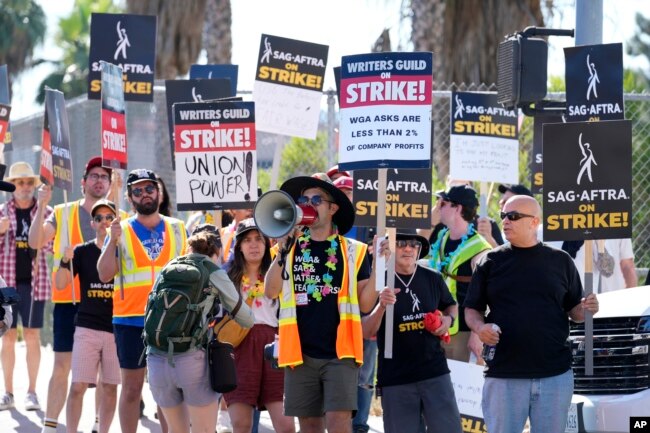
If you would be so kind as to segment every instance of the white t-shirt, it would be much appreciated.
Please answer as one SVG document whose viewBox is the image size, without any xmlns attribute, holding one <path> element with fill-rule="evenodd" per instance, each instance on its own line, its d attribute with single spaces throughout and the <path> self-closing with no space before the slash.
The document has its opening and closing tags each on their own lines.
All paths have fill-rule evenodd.
<svg viewBox="0 0 650 433">
<path fill-rule="evenodd" d="M 596 265 L 598 254 L 597 246 L 595 241 L 592 249 L 593 259 L 593 293 L 601 293 L 627 288 L 620 264 L 621 260 L 630 259 L 634 259 L 634 256 L 631 239 L 626 239 L 608 239 L 604 241 L 605 245 L 605 250 L 614 258 L 614 267 L 612 275 L 608 277 L 603 276 L 600 283 L 601 285 L 600 292 L 598 288 L 600 273 Z M 584 288 L 585 249 L 583 245 L 577 253 L 574 261 L 579 272 L 583 286 Z"/>
</svg>

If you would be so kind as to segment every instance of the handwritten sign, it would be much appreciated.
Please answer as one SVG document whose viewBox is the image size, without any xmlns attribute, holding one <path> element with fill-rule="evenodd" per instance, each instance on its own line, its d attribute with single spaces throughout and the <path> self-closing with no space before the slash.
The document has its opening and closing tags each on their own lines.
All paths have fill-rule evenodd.
<svg viewBox="0 0 650 433">
<path fill-rule="evenodd" d="M 261 131 L 310 139 L 315 139 L 317 133 L 322 95 L 322 90 L 328 54 L 328 46 L 275 36 L 262 34 L 253 93 L 256 106 L 256 128 Z"/>
<path fill-rule="evenodd" d="M 476 433 L 486 431 L 481 405 L 484 380 L 484 367 L 474 364 L 452 360 L 447 360 L 448 366 L 452 374 L 450 374 L 458 408 L 461 415 L 462 431 Z"/>
<path fill-rule="evenodd" d="M 257 199 L 257 172 L 255 122 L 255 104 L 251 102 L 213 102 L 211 103 L 177 103 L 173 105 L 174 121 L 177 206 L 179 211 L 194 210 L 250 208 Z"/>
<path fill-rule="evenodd" d="M 101 93 L 101 122 L 102 166 L 111 168 L 126 169 L 128 160 L 127 155 L 126 112 L 122 83 L 122 69 L 118 66 L 102 61 L 102 69 L 101 80 L 102 84 Z"/>
<path fill-rule="evenodd" d="M 432 137 L 431 119 L 432 95 L 432 53 L 418 52 L 414 53 L 376 53 L 342 57 L 341 78 L 339 168 L 346 170 L 381 168 L 429 168 L 431 163 L 430 156 Z"/>
<path fill-rule="evenodd" d="M 506 110 L 497 103 L 496 93 L 458 92 L 452 92 L 451 105 L 450 164 L 450 177 L 457 179 L 491 182 L 508 183 L 518 183 L 519 159 L 519 149 L 516 111 Z"/>
</svg>

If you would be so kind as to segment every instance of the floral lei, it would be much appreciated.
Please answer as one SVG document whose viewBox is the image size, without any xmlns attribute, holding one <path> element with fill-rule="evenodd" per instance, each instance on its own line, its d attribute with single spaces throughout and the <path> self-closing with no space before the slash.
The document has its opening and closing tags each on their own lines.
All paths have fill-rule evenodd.
<svg viewBox="0 0 650 433">
<path fill-rule="evenodd" d="M 333 288 L 332 284 L 333 276 L 329 273 L 335 271 L 337 262 L 336 252 L 338 247 L 338 230 L 334 225 L 334 231 L 327 239 L 330 243 L 330 248 L 325 250 L 328 255 L 328 259 L 325 265 L 328 269 L 327 273 L 321 278 L 326 285 L 319 291 L 316 287 L 316 279 L 311 275 L 314 271 L 314 265 L 311 258 L 311 250 L 309 246 L 311 239 L 310 231 L 307 229 L 298 239 L 301 250 L 302 258 L 302 268 L 303 266 L 302 276 L 305 277 L 305 285 L 307 288 L 307 293 L 313 297 L 316 301 L 320 302 L 324 296 L 330 294 Z"/>
<path fill-rule="evenodd" d="M 256 281 L 254 285 L 251 285 L 249 277 L 243 274 L 241 282 L 242 291 L 248 299 L 254 300 L 256 306 L 261 307 L 262 303 L 260 298 L 264 296 L 264 286 L 263 275 L 259 274 Z"/>
<path fill-rule="evenodd" d="M 449 229 L 445 227 L 440 233 L 435 243 L 431 247 L 431 258 L 428 260 L 431 267 L 441 272 L 444 270 L 446 271 L 448 266 L 452 261 L 455 256 L 461 252 L 467 240 L 475 234 L 474 224 L 470 222 L 467 232 L 462 237 L 460 243 L 454 251 L 445 256 L 441 248 L 441 243 Z"/>
</svg>

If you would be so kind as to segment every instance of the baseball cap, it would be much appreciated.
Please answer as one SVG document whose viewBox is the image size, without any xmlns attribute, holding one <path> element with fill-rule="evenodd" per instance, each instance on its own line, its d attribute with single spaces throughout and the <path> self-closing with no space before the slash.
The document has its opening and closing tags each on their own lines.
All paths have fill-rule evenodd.
<svg viewBox="0 0 650 433">
<path fill-rule="evenodd" d="M 109 175 L 113 172 L 110 168 L 104 167 L 102 165 L 102 158 L 98 156 L 95 156 L 88 160 L 88 161 L 85 168 L 84 177 L 87 176 L 88 172 L 92 169 L 96 167 L 100 167 L 107 171 Z"/>
<path fill-rule="evenodd" d="M 238 239 L 243 235 L 249 231 L 254 230 L 259 230 L 255 222 L 254 218 L 249 218 L 242 220 L 238 225 L 236 231 L 235 237 Z"/>
<path fill-rule="evenodd" d="M 146 181 L 157 182 L 157 177 L 155 173 L 151 170 L 147 169 L 136 169 L 131 171 L 128 175 L 127 180 L 127 186 L 130 186 L 142 182 Z"/>
<path fill-rule="evenodd" d="M 532 193 L 526 186 L 519 184 L 510 185 L 512 184 L 499 184 L 498 190 L 501 194 L 505 194 L 508 190 L 509 191 L 516 195 L 524 195 L 528 196 L 533 197 Z"/>
<path fill-rule="evenodd" d="M 448 192 L 442 191 L 437 192 L 436 195 L 442 199 L 467 208 L 477 208 L 479 204 L 476 194 L 476 192 L 471 186 L 465 185 L 459 185 L 449 188 Z"/>
<path fill-rule="evenodd" d="M 326 173 L 328 177 L 332 177 L 337 174 L 339 174 L 350 177 L 350 176 L 349 172 L 341 170 L 339 170 L 338 165 L 339 164 L 332 166 Z"/>
<path fill-rule="evenodd" d="M 217 240 L 216 239 L 216 244 L 220 249 L 221 245 L 221 238 L 218 226 L 208 223 L 203 223 L 205 224 L 200 224 L 195 227 L 190 235 L 193 236 L 201 232 L 205 232 L 211 235 L 216 236 Z"/>
<path fill-rule="evenodd" d="M 104 207 L 109 208 L 116 216 L 117 214 L 116 209 L 116 205 L 111 201 L 103 199 L 102 200 L 98 200 L 93 206 L 91 209 L 91 216 L 94 217 L 96 213 L 99 208 Z"/>
<path fill-rule="evenodd" d="M 345 175 L 338 178 L 334 181 L 334 184 L 337 188 L 342 189 L 348 189 L 352 190 L 353 188 L 353 179 L 350 177 Z"/>
</svg>

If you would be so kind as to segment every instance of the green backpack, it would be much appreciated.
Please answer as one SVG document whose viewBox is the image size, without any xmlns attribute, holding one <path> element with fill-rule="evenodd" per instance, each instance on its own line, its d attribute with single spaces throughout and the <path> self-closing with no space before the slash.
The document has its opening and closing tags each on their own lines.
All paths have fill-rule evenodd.
<svg viewBox="0 0 650 433">
<path fill-rule="evenodd" d="M 150 293 L 146 307 L 143 337 L 147 352 L 168 353 L 171 364 L 173 354 L 183 353 L 207 345 L 207 335 L 213 307 L 216 300 L 216 289 L 210 286 L 209 275 L 220 268 L 206 256 L 201 254 L 190 254 L 173 259 L 163 268 Z"/>
</svg>

